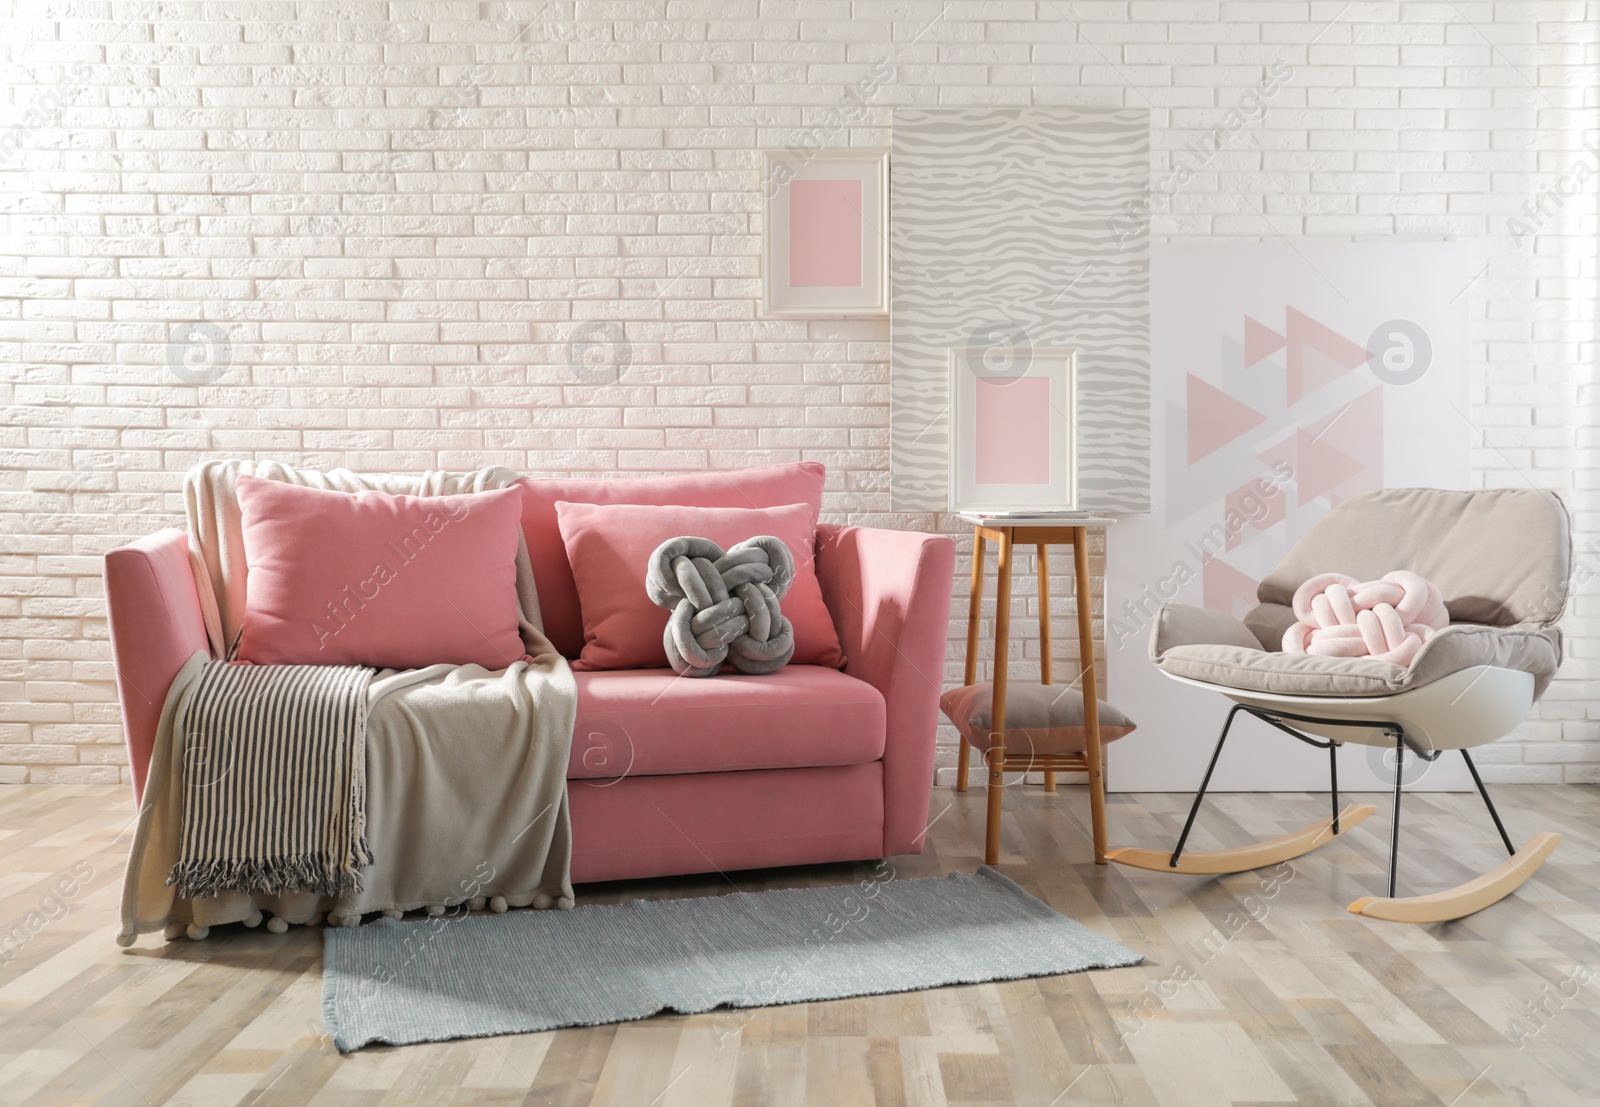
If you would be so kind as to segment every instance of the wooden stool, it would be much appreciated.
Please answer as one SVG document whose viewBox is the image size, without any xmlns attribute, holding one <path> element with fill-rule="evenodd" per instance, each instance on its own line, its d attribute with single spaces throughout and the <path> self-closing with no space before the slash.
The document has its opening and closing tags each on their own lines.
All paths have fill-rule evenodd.
<svg viewBox="0 0 1600 1107">
<path fill-rule="evenodd" d="M 1043 769 L 1046 792 L 1054 792 L 1056 772 L 1085 772 L 1088 777 L 1095 863 L 1106 864 L 1105 804 L 1088 564 L 1087 527 L 1110 525 L 1111 519 L 1079 517 L 1004 522 L 961 512 L 956 517 L 975 526 L 964 685 L 977 683 L 979 627 L 986 543 L 994 541 L 998 550 L 997 608 L 995 621 L 992 726 L 987 754 L 988 784 L 985 864 L 998 863 L 1004 772 Z M 1087 750 L 1081 754 L 1028 755 L 1008 762 L 1004 744 L 1012 570 L 1015 544 L 1019 543 L 1036 547 L 1039 575 L 1039 616 L 1041 647 L 1041 683 L 1052 684 L 1051 636 L 1047 548 L 1049 544 L 1073 546 L 1079 649 L 1081 668 L 1077 683 L 1083 695 Z M 956 790 L 963 793 L 968 787 L 970 743 L 961 737 Z"/>
</svg>

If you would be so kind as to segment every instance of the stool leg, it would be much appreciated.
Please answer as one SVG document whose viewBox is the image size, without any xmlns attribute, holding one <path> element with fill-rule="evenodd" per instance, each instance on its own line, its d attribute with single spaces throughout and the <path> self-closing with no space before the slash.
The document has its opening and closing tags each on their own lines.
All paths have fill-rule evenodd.
<svg viewBox="0 0 1600 1107">
<path fill-rule="evenodd" d="M 1041 683 L 1048 686 L 1053 683 L 1052 660 L 1052 645 L 1048 558 L 1048 545 L 1041 543 L 1036 546 L 1039 586 L 1039 616 L 1041 651 Z M 1057 792 L 1055 769 L 1044 769 L 1044 790 L 1049 793 Z"/>
<path fill-rule="evenodd" d="M 1090 799 L 1093 845 L 1096 864 L 1106 864 L 1106 822 L 1103 762 L 1098 713 L 1098 691 L 1095 668 L 1089 569 L 1086 527 L 1073 527 L 1075 584 L 1081 672 L 1080 685 L 1083 698 L 1086 736 L 1086 758 Z"/>
<path fill-rule="evenodd" d="M 980 533 L 975 533 L 974 537 L 969 595 L 969 611 L 964 679 L 964 687 L 977 683 L 978 647 L 986 540 Z M 969 765 L 971 746 L 964 734 L 960 740 L 956 787 L 957 792 L 967 792 L 969 781 Z"/>
<path fill-rule="evenodd" d="M 1005 759 L 1005 713 L 1007 689 L 1008 648 L 1013 550 L 1013 533 L 1011 528 L 1002 528 L 998 554 L 997 604 L 995 624 L 995 647 L 991 734 L 989 738 L 988 765 L 989 769 L 985 853 L 985 864 L 998 864 L 999 854 Z"/>
</svg>

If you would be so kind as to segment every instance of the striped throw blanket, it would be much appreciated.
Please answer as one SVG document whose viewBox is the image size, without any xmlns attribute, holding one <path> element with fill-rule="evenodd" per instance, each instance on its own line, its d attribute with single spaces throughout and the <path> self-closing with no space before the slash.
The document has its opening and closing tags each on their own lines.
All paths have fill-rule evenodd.
<svg viewBox="0 0 1600 1107">
<path fill-rule="evenodd" d="M 174 734 L 184 743 L 181 850 L 166 883 L 186 898 L 212 897 L 224 892 L 282 894 L 298 890 L 339 897 L 360 891 L 360 868 L 373 862 L 366 840 L 364 800 L 367 689 L 374 670 L 355 666 L 244 665 L 208 662 L 182 717 L 174 719 Z"/>
</svg>

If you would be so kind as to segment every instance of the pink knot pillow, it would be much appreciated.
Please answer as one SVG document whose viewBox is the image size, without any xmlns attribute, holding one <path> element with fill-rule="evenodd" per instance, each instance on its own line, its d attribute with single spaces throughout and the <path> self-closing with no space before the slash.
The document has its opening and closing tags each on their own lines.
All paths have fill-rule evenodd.
<svg viewBox="0 0 1600 1107">
<path fill-rule="evenodd" d="M 501 671 L 525 656 L 515 582 L 522 493 L 515 487 L 472 494 L 420 497 L 366 491 L 352 494 L 243 475 L 236 479 L 247 567 L 246 608 L 237 659 L 262 664 L 360 665 L 411 670 L 442 662 Z"/>
<path fill-rule="evenodd" d="M 1429 637 L 1450 624 L 1439 587 L 1412 571 L 1395 571 L 1378 580 L 1363 583 L 1341 573 L 1318 574 L 1305 581 L 1294 593 L 1293 609 L 1298 621 L 1287 629 L 1282 644 L 1286 653 L 1341 657 L 1369 657 L 1408 667 Z"/>
</svg>

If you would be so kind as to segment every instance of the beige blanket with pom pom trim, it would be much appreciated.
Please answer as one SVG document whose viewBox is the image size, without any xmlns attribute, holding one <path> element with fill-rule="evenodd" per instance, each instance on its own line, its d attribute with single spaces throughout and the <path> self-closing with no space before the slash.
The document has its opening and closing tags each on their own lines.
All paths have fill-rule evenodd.
<svg viewBox="0 0 1600 1107">
<path fill-rule="evenodd" d="M 569 665 L 542 634 L 530 563 L 522 545 L 517 564 L 522 636 L 528 657 L 499 672 L 472 665 L 377 671 L 368 687 L 366 735 L 366 833 L 376 862 L 362 873 L 361 890 L 337 897 L 300 892 L 274 896 L 233 893 L 198 899 L 182 898 L 165 883 L 181 851 L 185 745 L 173 723 L 198 685 L 209 655 L 197 652 L 178 674 L 166 699 L 124 882 L 121 942 L 174 925 L 208 926 L 237 921 L 259 922 L 264 912 L 290 923 L 455 905 L 494 898 L 515 906 L 571 906 L 572 896 L 566 774 L 578 696 Z M 517 476 L 500 466 L 475 473 L 370 476 L 341 471 L 311 472 L 273 463 L 203 462 L 186 479 L 192 559 L 214 651 L 222 654 L 237 636 L 246 576 L 234 480 L 239 473 L 348 492 L 373 489 L 395 494 L 442 495 L 502 488 Z"/>
</svg>

